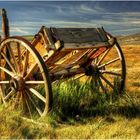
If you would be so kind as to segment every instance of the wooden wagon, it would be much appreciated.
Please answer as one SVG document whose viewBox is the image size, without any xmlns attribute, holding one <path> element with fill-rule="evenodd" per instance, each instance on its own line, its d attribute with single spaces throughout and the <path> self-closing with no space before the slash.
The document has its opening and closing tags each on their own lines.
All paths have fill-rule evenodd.
<svg viewBox="0 0 140 140">
<path fill-rule="evenodd" d="M 52 83 L 60 79 L 67 79 L 71 78 L 75 79 L 79 79 L 84 78 L 80 81 L 87 81 L 91 82 L 94 86 L 98 93 L 105 94 L 110 94 L 114 92 L 120 95 L 124 88 L 125 82 L 126 69 L 124 57 L 121 49 L 117 41 L 117 39 L 108 33 L 102 28 L 47 28 L 43 25 L 40 30 L 34 37 L 32 41 L 29 41 L 22 37 L 16 36 L 10 37 L 9 32 L 9 27 L 6 12 L 3 8 L 0 13 L 2 17 L 2 34 L 0 44 L 0 91 L 1 102 L 5 104 L 10 104 L 16 108 L 24 107 L 27 113 L 32 114 L 32 110 L 41 116 L 43 116 L 47 114 L 51 108 L 53 99 L 52 92 Z"/>
</svg>

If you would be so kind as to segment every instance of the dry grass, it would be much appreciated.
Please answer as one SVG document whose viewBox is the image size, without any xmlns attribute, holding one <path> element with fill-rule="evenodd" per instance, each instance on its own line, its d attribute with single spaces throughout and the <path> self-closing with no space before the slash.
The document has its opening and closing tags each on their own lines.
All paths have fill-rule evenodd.
<svg viewBox="0 0 140 140">
<path fill-rule="evenodd" d="M 140 51 L 140 45 L 125 45 L 127 46 L 123 46 L 122 49 L 124 53 L 126 61 L 127 70 L 127 74 L 126 87 L 127 91 L 135 96 L 136 96 L 140 97 L 140 55 L 139 57 Z"/>
<path fill-rule="evenodd" d="M 114 139 L 121 138 L 131 138 L 135 139 L 136 138 L 140 138 L 140 133 L 139 135 L 140 129 L 140 124 L 139 119 L 133 119 L 130 121 L 131 120 L 118 116 L 114 116 L 116 117 L 97 117 L 93 119 L 92 119 L 91 123 L 89 120 L 89 123 L 81 125 L 82 124 L 77 124 L 74 126 L 70 125 L 66 125 L 59 127 L 56 131 L 58 138 L 67 138 L 92 139 L 94 138 L 99 139 L 109 139 L 116 138 Z"/>
<path fill-rule="evenodd" d="M 127 69 L 126 90 L 127 96 L 117 101 L 112 104 L 102 104 L 102 109 L 99 102 L 94 107 L 92 112 L 90 115 L 86 115 L 86 111 L 85 113 L 83 109 L 83 115 L 77 114 L 72 114 L 72 112 L 66 113 L 64 117 L 61 110 L 60 112 L 50 114 L 50 116 L 41 119 L 39 122 L 49 124 L 47 128 L 46 125 L 38 125 L 31 122 L 27 122 L 19 117 L 19 113 L 6 110 L 1 107 L 0 114 L 0 125 L 1 123 L 0 132 L 0 138 L 19 138 L 17 139 L 26 138 L 32 138 L 30 139 L 40 138 L 47 139 L 45 138 L 62 139 L 70 138 L 79 139 L 91 139 L 96 138 L 103 139 L 107 138 L 110 139 L 129 139 L 127 138 L 136 139 L 140 139 L 140 56 L 139 58 L 140 50 L 140 45 L 127 45 L 122 47 L 126 60 Z M 65 102 L 64 103 L 62 99 L 62 103 L 64 107 L 68 105 L 69 101 Z M 57 102 L 55 105 L 57 110 Z M 73 107 L 70 104 L 69 107 Z M 71 108 L 66 108 L 69 110 Z"/>
</svg>

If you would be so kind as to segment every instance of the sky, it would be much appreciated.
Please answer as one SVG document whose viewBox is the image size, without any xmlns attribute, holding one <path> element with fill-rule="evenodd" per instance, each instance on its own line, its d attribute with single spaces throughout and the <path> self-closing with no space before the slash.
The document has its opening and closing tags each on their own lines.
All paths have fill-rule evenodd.
<svg viewBox="0 0 140 140">
<path fill-rule="evenodd" d="M 12 1 L 0 1 L 0 8 L 5 8 L 7 11 L 8 16 L 10 25 L 10 34 L 13 35 L 33 35 L 37 33 L 43 24 L 47 27 L 64 27 L 89 28 L 104 27 L 104 29 L 114 35 L 127 35 L 131 34 L 140 33 L 140 1 Z M 0 21 L 1 23 L 1 18 Z"/>
</svg>

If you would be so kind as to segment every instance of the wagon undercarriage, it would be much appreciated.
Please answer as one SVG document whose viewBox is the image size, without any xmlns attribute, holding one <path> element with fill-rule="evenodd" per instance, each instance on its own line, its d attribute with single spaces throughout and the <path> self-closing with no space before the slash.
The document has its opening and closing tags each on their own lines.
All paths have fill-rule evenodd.
<svg viewBox="0 0 140 140">
<path fill-rule="evenodd" d="M 115 93 L 119 94 L 123 91 L 125 82 L 125 76 L 126 72 L 125 63 L 124 57 L 120 47 L 116 39 L 108 33 L 102 28 L 47 28 L 43 26 L 41 27 L 40 31 L 36 34 L 31 42 L 21 37 L 13 36 L 15 37 L 9 37 L 8 27 L 8 23 L 5 10 L 2 10 L 2 23 L 3 35 L 1 40 L 0 49 L 0 79 L 1 99 L 3 104 L 12 103 L 13 108 L 18 108 L 24 110 L 25 114 L 31 115 L 35 112 L 41 116 L 46 115 L 52 106 L 52 102 L 53 98 L 52 93 L 52 86 L 55 81 L 63 79 L 63 80 L 67 80 L 70 78 L 74 79 L 78 79 L 82 82 L 91 82 L 94 90 L 98 93 L 110 94 Z"/>
</svg>

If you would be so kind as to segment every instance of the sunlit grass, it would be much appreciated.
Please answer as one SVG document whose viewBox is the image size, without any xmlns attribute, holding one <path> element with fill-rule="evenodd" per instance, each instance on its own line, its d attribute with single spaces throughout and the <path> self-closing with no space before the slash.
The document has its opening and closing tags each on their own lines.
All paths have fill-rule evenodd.
<svg viewBox="0 0 140 140">
<path fill-rule="evenodd" d="M 74 80 L 70 80 L 66 83 L 60 82 L 53 84 L 54 102 L 52 111 L 45 117 L 41 118 L 38 120 L 33 122 L 22 118 L 20 114 L 20 110 L 18 111 L 14 111 L 8 108 L 5 108 L 1 106 L 0 111 L 0 121 L 1 125 L 0 130 L 0 134 L 1 138 L 32 138 L 30 139 L 39 138 L 83 138 L 87 139 L 91 138 L 139 138 L 139 134 L 140 130 L 139 127 L 140 103 L 137 98 L 133 98 L 126 93 L 120 97 L 116 98 L 111 103 L 109 96 L 103 93 L 101 94 L 96 92 L 92 90 L 92 87 L 90 83 L 82 84 L 78 81 Z M 133 137 L 133 133 L 136 135 Z M 43 89 L 41 88 L 41 89 L 43 93 Z"/>
<path fill-rule="evenodd" d="M 140 69 L 140 56 L 139 58 L 140 48 L 133 46 L 128 47 L 124 46 L 126 47 L 122 47 L 126 60 L 127 67 L 127 71 L 126 90 L 122 96 L 111 100 L 109 96 L 104 93 L 100 94 L 93 90 L 92 89 L 90 83 L 84 84 L 82 85 L 78 80 L 71 81 L 71 80 L 66 83 L 60 81 L 54 84 L 53 85 L 53 97 L 54 101 L 52 110 L 46 117 L 42 118 L 35 122 L 29 121 L 24 120 L 20 115 L 20 111 L 16 111 L 0 106 L 0 138 L 2 139 L 6 138 L 11 139 L 41 139 L 72 139 L 70 138 L 79 139 L 103 139 L 107 138 L 114 139 L 129 139 L 127 138 L 136 139 L 140 139 L 140 87 L 139 89 L 140 77 L 139 71 Z M 41 87 L 42 92 L 43 94 L 43 90 Z"/>
</svg>

